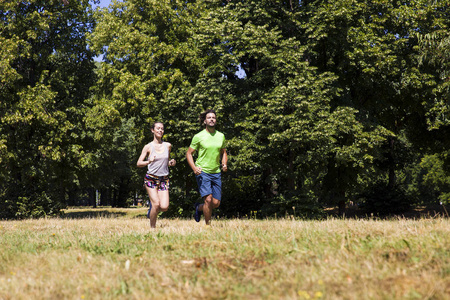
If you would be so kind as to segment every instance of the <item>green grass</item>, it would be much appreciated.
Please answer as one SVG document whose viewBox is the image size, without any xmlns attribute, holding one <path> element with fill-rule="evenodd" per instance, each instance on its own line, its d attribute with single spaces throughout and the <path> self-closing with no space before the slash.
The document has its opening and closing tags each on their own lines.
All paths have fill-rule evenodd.
<svg viewBox="0 0 450 300">
<path fill-rule="evenodd" d="M 290 219 L 276 220 L 215 220 L 210 228 L 191 220 L 159 219 L 156 230 L 151 230 L 145 215 L 146 209 L 100 209 L 94 210 L 68 210 L 63 218 L 17 221 L 0 221 L 0 299 L 235 299 L 450 299 L 450 222 L 446 218 L 379 220 L 330 219 L 322 221 L 306 221 Z"/>
</svg>

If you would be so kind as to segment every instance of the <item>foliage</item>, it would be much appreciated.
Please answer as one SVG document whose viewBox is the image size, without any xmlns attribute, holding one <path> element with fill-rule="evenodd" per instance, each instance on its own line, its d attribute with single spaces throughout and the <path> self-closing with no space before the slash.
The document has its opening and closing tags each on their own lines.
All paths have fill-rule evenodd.
<svg viewBox="0 0 450 300">
<path fill-rule="evenodd" d="M 285 194 L 281 194 L 277 195 L 271 200 L 270 205 L 265 205 L 262 210 L 263 215 L 270 216 L 291 217 L 295 218 L 308 219 L 322 219 L 325 215 L 323 207 L 318 201 L 318 197 L 314 195 L 310 192 L 309 194 L 305 193 L 297 192 L 288 192 Z"/>
<path fill-rule="evenodd" d="M 368 214 L 373 214 L 377 216 L 382 216 L 399 214 L 400 215 L 406 212 L 410 209 L 412 201 L 407 195 L 405 191 L 402 186 L 395 186 L 391 187 L 385 182 L 378 182 L 371 187 L 368 191 L 361 195 L 363 200 L 362 207 L 364 211 Z"/>
<path fill-rule="evenodd" d="M 228 217 L 241 217 L 245 215 L 250 215 L 254 212 L 258 212 L 264 203 L 263 191 L 261 190 L 260 179 L 256 176 L 233 176 L 233 174 L 227 174 L 222 183 L 222 187 L 225 192 L 222 196 L 221 206 L 219 208 L 218 215 Z"/>
<path fill-rule="evenodd" d="M 418 151 L 431 147 L 434 143 L 444 145 L 439 137 L 449 131 L 443 126 L 430 143 L 429 134 L 429 116 L 436 101 L 446 103 L 445 94 L 437 95 L 440 73 L 439 69 L 421 67 L 418 59 L 422 54 L 416 34 L 426 35 L 448 27 L 448 2 L 411 1 L 406 4 L 396 1 L 320 1 L 317 5 L 307 4 L 309 8 L 299 13 L 308 21 L 303 24 L 305 35 L 303 39 L 307 46 L 311 61 L 322 71 L 333 72 L 337 77 L 337 83 L 342 91 L 341 96 L 334 99 L 332 106 L 347 105 L 357 110 L 356 119 L 363 124 L 364 128 L 378 128 L 384 131 L 385 142 L 375 146 L 373 164 L 367 164 L 357 176 L 363 180 L 361 188 L 354 186 L 346 190 L 345 197 L 351 196 L 350 191 L 364 190 L 370 181 L 376 181 L 388 173 L 390 186 L 395 186 L 397 175 L 410 160 L 406 154 L 412 146 Z M 340 186 L 347 186 L 356 182 L 355 178 L 344 176 L 355 172 L 344 166 L 333 172 L 326 173 L 334 182 L 332 189 L 339 191 Z M 445 112 L 445 105 L 440 110 Z M 434 60 L 432 54 L 428 59 Z"/>
<path fill-rule="evenodd" d="M 92 49 L 98 54 L 104 54 L 104 61 L 98 71 L 98 80 L 93 91 L 92 108 L 86 115 L 86 121 L 92 133 L 95 142 L 103 145 L 91 151 L 98 152 L 97 158 L 101 161 L 109 157 L 114 148 L 114 134 L 127 122 L 133 119 L 133 134 L 124 136 L 129 142 L 126 151 L 114 157 L 124 168 L 120 170 L 115 170 L 116 176 L 112 178 L 112 182 L 102 181 L 99 185 L 118 185 L 117 180 L 124 175 L 127 179 L 128 193 L 138 192 L 142 195 L 142 184 L 143 170 L 136 170 L 135 164 L 143 146 L 152 140 L 150 128 L 154 121 L 165 122 L 165 134 L 164 139 L 173 145 L 172 157 L 179 161 L 172 171 L 171 181 L 173 186 L 182 186 L 193 182 L 186 179 L 188 168 L 184 157 L 192 135 L 199 128 L 195 126 L 197 114 L 201 109 L 192 98 L 190 89 L 192 80 L 199 73 L 199 69 L 195 49 L 188 41 L 191 23 L 200 8 L 186 1 L 147 1 L 116 2 L 110 8 L 97 11 L 96 16 L 98 23 L 95 29 L 88 37 Z M 105 178 L 109 172 L 107 168 L 98 167 L 99 178 Z"/>
<path fill-rule="evenodd" d="M 31 203 L 45 198 L 53 205 L 43 210 L 56 211 L 57 202 L 73 204 L 79 195 L 87 195 L 92 205 L 97 190 L 102 203 L 124 208 L 137 198 L 147 198 L 142 186 L 143 169 L 136 169 L 135 163 L 143 146 L 152 139 L 150 127 L 155 120 L 165 122 L 165 139 L 173 145 L 172 156 L 178 164 L 170 170 L 173 201 L 169 213 L 174 216 L 188 216 L 198 198 L 195 179 L 186 162 L 185 153 L 194 134 L 199 131 L 198 114 L 206 108 L 214 108 L 218 115 L 218 129 L 226 135 L 230 172 L 223 174 L 225 202 L 216 213 L 228 216 L 258 212 L 284 213 L 292 207 L 319 213 L 323 206 L 345 203 L 371 191 L 375 182 L 385 181 L 390 191 L 385 197 L 397 198 L 396 189 L 407 189 L 411 204 L 426 203 L 426 196 L 448 202 L 449 136 L 449 1 L 368 1 L 364 0 L 314 1 L 133 0 L 115 1 L 107 8 L 91 11 L 89 1 L 32 0 L 27 2 L 1 2 L 0 48 L 0 164 L 0 198 L 15 204 L 5 209 L 7 217 L 14 217 L 18 211 L 19 196 Z M 411 167 L 414 160 L 421 157 L 425 159 L 419 166 Z M 102 55 L 104 61 L 94 64 L 93 55 Z"/>
<path fill-rule="evenodd" d="M 84 134 L 82 119 L 86 105 L 85 101 L 89 95 L 89 88 L 94 79 L 92 54 L 87 48 L 85 33 L 91 29 L 92 21 L 89 11 L 89 1 L 72 1 L 67 5 L 60 1 L 3 1 L 0 5 L 1 59 L 0 94 L 1 98 L 0 139 L 0 159 L 2 166 L 0 173 L 1 209 L 5 217 L 23 217 L 56 213 L 64 203 L 65 193 L 74 184 L 83 154 Z"/>
<path fill-rule="evenodd" d="M 416 195 L 420 202 L 416 204 L 424 205 L 433 204 L 441 204 L 448 205 L 450 198 L 450 177 L 445 170 L 444 161 L 446 154 L 442 155 L 434 154 L 432 155 L 426 155 L 417 160 L 410 168 L 408 175 L 405 179 L 408 194 L 412 195 Z"/>
</svg>

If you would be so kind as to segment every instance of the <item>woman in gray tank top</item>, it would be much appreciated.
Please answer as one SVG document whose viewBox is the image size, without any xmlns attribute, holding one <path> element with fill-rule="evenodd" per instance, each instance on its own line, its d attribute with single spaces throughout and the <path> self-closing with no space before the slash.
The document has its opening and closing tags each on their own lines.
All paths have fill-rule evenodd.
<svg viewBox="0 0 450 300">
<path fill-rule="evenodd" d="M 170 160 L 170 152 L 172 147 L 170 143 L 161 141 L 164 134 L 164 125 L 160 122 L 155 122 L 152 126 L 151 130 L 154 136 L 153 141 L 145 145 L 137 162 L 137 167 L 147 167 L 147 172 L 144 179 L 144 186 L 150 198 L 150 207 L 147 213 L 147 216 L 150 220 L 150 224 L 151 228 L 155 228 L 158 214 L 161 211 L 167 211 L 169 204 L 169 166 L 173 166 L 177 163 L 174 159 Z"/>
</svg>

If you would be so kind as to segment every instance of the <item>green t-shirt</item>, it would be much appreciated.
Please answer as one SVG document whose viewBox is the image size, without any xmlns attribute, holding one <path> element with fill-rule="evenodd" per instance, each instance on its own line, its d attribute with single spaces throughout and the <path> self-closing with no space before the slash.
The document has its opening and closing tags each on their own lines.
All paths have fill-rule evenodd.
<svg viewBox="0 0 450 300">
<path fill-rule="evenodd" d="M 198 156 L 196 162 L 196 166 L 201 167 L 203 172 L 211 174 L 220 173 L 220 150 L 225 148 L 225 136 L 220 132 L 216 130 L 211 134 L 205 129 L 194 136 L 190 145 L 190 147 L 198 152 Z"/>
</svg>

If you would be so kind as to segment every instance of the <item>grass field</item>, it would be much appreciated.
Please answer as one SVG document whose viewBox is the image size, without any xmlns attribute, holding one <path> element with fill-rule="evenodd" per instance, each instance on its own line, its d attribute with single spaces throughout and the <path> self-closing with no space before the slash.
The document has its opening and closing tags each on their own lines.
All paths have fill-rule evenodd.
<svg viewBox="0 0 450 300">
<path fill-rule="evenodd" d="M 145 217 L 146 209 L 99 209 L 93 210 L 68 210 L 63 218 L 16 221 L 0 221 L 0 299 L 394 299 L 450 299 L 450 220 L 445 218 L 375 220 L 361 219 L 330 219 L 322 221 L 307 221 L 291 219 L 273 220 L 215 220 L 209 228 L 192 220 L 160 219 L 155 230 L 150 230 L 149 222 Z"/>
</svg>

